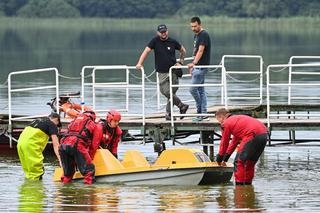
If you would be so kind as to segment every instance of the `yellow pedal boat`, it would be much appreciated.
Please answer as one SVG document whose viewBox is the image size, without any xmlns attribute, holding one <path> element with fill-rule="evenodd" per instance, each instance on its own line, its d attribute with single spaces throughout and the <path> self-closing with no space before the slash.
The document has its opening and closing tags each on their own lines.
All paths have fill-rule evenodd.
<svg viewBox="0 0 320 213">
<path fill-rule="evenodd" d="M 199 149 L 183 148 L 179 148 L 177 149 L 170 149 L 163 151 L 154 164 L 149 164 L 145 157 L 138 151 L 134 150 L 127 151 L 125 152 L 123 161 L 120 161 L 116 158 L 106 149 L 98 149 L 93 161 L 96 172 L 96 183 L 119 183 L 129 185 L 203 185 L 224 183 L 230 181 L 233 171 L 233 166 L 230 162 L 226 167 L 221 167 L 215 162 L 211 162 L 208 156 Z M 62 168 L 56 168 L 53 179 L 55 181 L 60 181 L 60 178 L 63 172 Z M 73 178 L 75 181 L 83 178 L 79 172 L 76 172 Z"/>
</svg>

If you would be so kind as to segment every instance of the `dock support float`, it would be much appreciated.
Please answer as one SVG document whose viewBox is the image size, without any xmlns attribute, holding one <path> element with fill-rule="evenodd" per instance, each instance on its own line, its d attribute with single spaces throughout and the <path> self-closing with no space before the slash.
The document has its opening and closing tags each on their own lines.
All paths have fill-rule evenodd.
<svg viewBox="0 0 320 213">
<path fill-rule="evenodd" d="M 214 162 L 214 132 L 212 131 L 200 131 L 200 145 L 204 146 L 203 147 L 203 150 L 206 155 L 208 155 L 212 162 L 213 160 Z"/>
</svg>

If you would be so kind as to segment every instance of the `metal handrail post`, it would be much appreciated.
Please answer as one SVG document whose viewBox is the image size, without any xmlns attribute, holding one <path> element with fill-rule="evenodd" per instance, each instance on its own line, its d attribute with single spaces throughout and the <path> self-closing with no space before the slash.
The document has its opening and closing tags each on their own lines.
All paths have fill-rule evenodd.
<svg viewBox="0 0 320 213">
<path fill-rule="evenodd" d="M 171 126 L 171 131 L 173 135 L 174 131 L 173 133 L 174 130 L 174 124 L 173 109 L 173 98 L 172 83 L 172 67 L 170 67 L 169 72 L 169 84 L 170 100 L 170 110 Z"/>
<path fill-rule="evenodd" d="M 269 77 L 270 66 L 268 66 L 267 69 L 266 74 L 267 80 L 266 84 L 267 82 L 267 89 L 266 87 L 267 93 L 267 123 L 269 130 L 270 128 L 270 90 L 269 86 L 270 82 L 270 75 Z"/>
<path fill-rule="evenodd" d="M 221 105 L 225 104 L 226 107 L 227 97 L 224 91 L 226 88 L 226 86 L 224 86 L 223 88 L 222 86 L 221 93 Z M 224 69 L 224 72 L 221 77 L 221 81 L 223 85 L 226 85 L 226 70 Z M 221 63 L 223 67 L 225 68 L 225 54 L 222 58 Z"/>
<path fill-rule="evenodd" d="M 9 132 L 8 130 L 9 138 L 9 143 L 11 149 L 12 147 L 12 119 L 11 121 L 12 117 L 12 113 L 11 96 L 11 76 L 9 73 L 8 78 L 8 105 L 9 121 Z"/>
<path fill-rule="evenodd" d="M 160 102 L 160 92 L 159 79 L 159 75 L 157 71 L 156 74 L 156 82 L 157 86 L 156 84 L 157 90 L 157 110 L 159 111 L 161 109 Z"/>
<path fill-rule="evenodd" d="M 290 67 L 289 65 L 288 81 L 289 85 L 288 90 L 288 105 L 292 104 L 291 103 L 291 90 L 292 74 L 292 65 L 291 67 L 292 63 L 293 57 L 290 57 L 289 62 Z"/>
<path fill-rule="evenodd" d="M 55 70 L 56 78 L 56 106 L 57 112 L 60 116 L 59 98 L 59 73 L 57 69 L 58 68 L 52 68 Z"/>
<path fill-rule="evenodd" d="M 88 67 L 89 66 L 84 66 L 83 68 L 82 66 L 81 75 L 81 111 L 84 112 L 85 101 L 84 98 L 84 85 L 85 81 L 84 83 L 85 77 L 85 71 Z"/>
<path fill-rule="evenodd" d="M 85 101 L 85 93 L 84 89 L 85 85 L 85 71 L 88 69 L 94 69 L 96 67 L 101 67 L 101 65 L 95 65 L 91 66 L 83 66 L 81 72 L 81 109 L 82 113 L 84 111 Z"/>
<path fill-rule="evenodd" d="M 143 127 L 145 127 L 145 71 L 143 67 L 142 67 L 141 71 L 142 79 L 142 113 L 143 123 Z"/>
<path fill-rule="evenodd" d="M 227 98 L 228 96 L 227 91 L 226 74 L 226 70 L 224 65 L 222 65 L 222 72 L 224 77 L 222 81 L 223 86 L 222 87 L 224 91 L 224 92 L 223 96 L 225 97 L 224 104 L 226 109 L 228 106 Z"/>
<path fill-rule="evenodd" d="M 129 70 L 127 67 L 126 72 L 126 82 L 127 86 L 126 91 L 126 110 L 128 113 L 129 109 L 129 88 L 128 86 L 130 81 L 129 76 Z"/>
<path fill-rule="evenodd" d="M 95 72 L 96 68 L 94 68 L 92 72 L 92 95 L 93 93 L 92 98 L 92 104 L 94 105 L 92 105 L 94 112 L 95 110 L 95 103 L 96 105 L 95 100 L 96 102 L 95 93 Z"/>
<path fill-rule="evenodd" d="M 262 56 L 260 56 L 260 106 L 263 102 L 263 62 L 264 64 Z"/>
</svg>

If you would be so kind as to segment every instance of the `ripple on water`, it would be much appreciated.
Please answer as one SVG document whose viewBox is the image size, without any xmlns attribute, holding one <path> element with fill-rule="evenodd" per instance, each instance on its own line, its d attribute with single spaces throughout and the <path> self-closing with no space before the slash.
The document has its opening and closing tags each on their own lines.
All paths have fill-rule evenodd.
<svg viewBox="0 0 320 213">
<path fill-rule="evenodd" d="M 32 209 L 37 211 L 54 212 L 64 211 L 79 212 L 101 211 L 110 212 L 161 212 L 165 211 L 188 212 L 252 211 L 289 212 L 301 211 L 316 212 L 320 210 L 319 201 L 320 194 L 319 181 L 319 162 L 315 156 L 320 154 L 320 148 L 314 148 L 308 160 L 308 149 L 304 148 L 292 150 L 292 147 L 267 147 L 263 161 L 258 163 L 253 186 L 249 187 L 234 186 L 232 183 L 228 184 L 211 186 L 180 187 L 172 186 L 163 187 L 155 186 L 127 186 L 121 185 L 99 184 L 88 186 L 81 183 L 75 183 L 67 185 L 52 182 L 51 178 L 56 164 L 51 164 L 52 160 L 45 162 L 46 172 L 42 181 L 26 181 L 20 165 L 16 158 L 6 158 L 0 157 L 0 181 L 1 187 L 0 200 L 0 212 L 9 211 L 28 211 Z M 155 159 L 151 144 L 146 146 L 124 145 L 120 149 L 120 157 L 124 151 L 130 149 L 141 149 L 147 157 Z"/>
</svg>

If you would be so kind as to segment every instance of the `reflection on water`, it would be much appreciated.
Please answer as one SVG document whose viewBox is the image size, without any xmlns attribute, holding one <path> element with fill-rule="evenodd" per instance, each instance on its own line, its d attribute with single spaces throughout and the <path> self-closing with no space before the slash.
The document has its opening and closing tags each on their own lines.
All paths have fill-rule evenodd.
<svg viewBox="0 0 320 213">
<path fill-rule="evenodd" d="M 41 181 L 34 181 L 25 179 L 24 183 L 18 188 L 20 188 L 19 195 L 19 206 L 18 208 L 20 212 L 45 212 L 44 209 L 46 204 L 45 200 L 46 196 L 46 190 L 43 182 Z"/>
<path fill-rule="evenodd" d="M 219 188 L 219 193 L 217 197 L 216 196 L 216 200 L 221 210 L 221 212 L 227 212 L 233 209 L 237 209 L 237 213 L 239 211 L 256 211 L 254 212 L 262 211 L 263 209 L 259 207 L 258 199 L 256 199 L 256 194 L 254 190 L 254 186 L 252 185 L 246 185 L 244 186 L 234 186 L 234 189 L 228 191 L 228 187 L 223 187 Z"/>
<path fill-rule="evenodd" d="M 21 166 L 18 162 L 17 156 L 11 157 L 6 156 L 1 153 L 0 158 L 0 212 L 12 211 L 31 212 L 138 212 L 263 212 L 296 212 L 300 210 L 307 212 L 320 212 L 319 200 L 320 194 L 319 181 L 320 163 L 319 165 L 320 148 L 316 146 L 309 147 L 301 146 L 267 147 L 263 161 L 258 162 L 253 186 L 236 186 L 231 182 L 227 184 L 208 186 L 131 186 L 108 184 L 85 185 L 81 183 L 74 183 L 67 185 L 52 182 L 52 176 L 56 163 L 54 157 L 45 159 L 46 172 L 42 181 L 25 181 Z M 120 145 L 119 155 L 121 159 L 125 150 L 132 149 L 139 149 L 150 159 L 155 157 L 152 144 L 142 145 Z"/>
<path fill-rule="evenodd" d="M 250 186 L 235 186 L 234 193 L 234 204 L 236 209 L 240 208 L 241 209 L 256 209 L 257 207 L 257 203 L 253 185 L 248 185 Z"/>
<path fill-rule="evenodd" d="M 100 185 L 86 186 L 82 184 L 78 184 L 74 183 L 67 185 L 59 185 L 55 194 L 56 198 L 54 202 L 54 211 L 60 212 L 61 211 L 90 211 L 88 212 L 97 211 L 104 211 L 115 210 L 118 208 L 119 200 L 117 188 L 112 186 L 102 187 Z"/>
<path fill-rule="evenodd" d="M 175 187 L 171 188 L 171 189 L 167 187 L 166 188 L 162 188 L 161 194 L 159 196 L 159 201 L 160 205 L 159 208 L 160 211 L 171 212 L 182 210 L 186 211 L 192 209 L 204 209 L 206 208 L 203 192 L 199 192 L 199 191 L 199 188 L 206 189 L 202 187 L 197 187 L 183 188 L 179 187 L 175 188 Z"/>
</svg>

